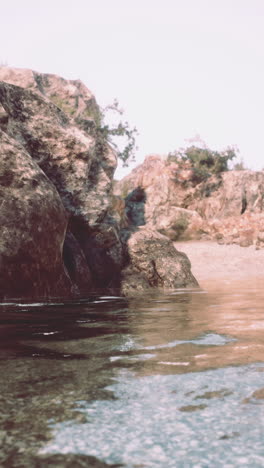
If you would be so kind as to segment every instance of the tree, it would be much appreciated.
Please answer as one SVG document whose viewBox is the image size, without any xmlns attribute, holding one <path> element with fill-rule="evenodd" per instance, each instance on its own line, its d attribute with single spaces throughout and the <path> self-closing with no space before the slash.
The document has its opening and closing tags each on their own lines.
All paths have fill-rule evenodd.
<svg viewBox="0 0 264 468">
<path fill-rule="evenodd" d="M 96 118 L 94 130 L 97 141 L 98 150 L 103 151 L 108 143 L 116 150 L 118 158 L 123 162 L 123 167 L 128 166 L 129 162 L 134 161 L 136 148 L 136 136 L 138 133 L 136 127 L 131 128 L 127 121 L 124 122 L 120 120 L 116 123 L 109 124 L 105 122 L 109 112 L 119 116 L 123 115 L 123 110 L 120 109 L 118 101 L 114 100 L 113 104 L 109 105 L 103 109 L 100 109 L 99 115 Z"/>
</svg>

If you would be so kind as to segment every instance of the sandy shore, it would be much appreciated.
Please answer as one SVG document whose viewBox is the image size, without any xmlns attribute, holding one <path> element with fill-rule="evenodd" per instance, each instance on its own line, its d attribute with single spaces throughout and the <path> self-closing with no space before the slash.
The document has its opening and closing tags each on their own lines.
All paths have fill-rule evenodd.
<svg viewBox="0 0 264 468">
<path fill-rule="evenodd" d="M 187 242 L 176 242 L 175 247 L 180 251 L 185 252 L 191 261 L 193 274 L 201 285 L 205 282 L 218 280 L 223 281 L 253 280 L 259 281 L 264 278 L 264 250 L 255 250 L 255 246 L 245 247 L 241 247 L 237 245 L 220 245 L 214 242 L 208 241 L 189 241 Z M 264 288 L 264 280 L 263 285 Z"/>
</svg>

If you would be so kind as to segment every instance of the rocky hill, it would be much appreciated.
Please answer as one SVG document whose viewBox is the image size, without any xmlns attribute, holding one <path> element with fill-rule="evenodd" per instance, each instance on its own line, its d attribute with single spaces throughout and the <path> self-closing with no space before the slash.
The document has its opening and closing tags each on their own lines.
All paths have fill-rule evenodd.
<svg viewBox="0 0 264 468">
<path fill-rule="evenodd" d="M 105 292 L 130 295 L 154 287 L 177 287 L 198 284 L 192 275 L 187 257 L 176 250 L 169 239 L 148 226 L 141 229 L 134 225 L 127 226 L 122 200 L 112 194 L 113 175 L 116 167 L 116 155 L 109 144 L 98 140 L 96 129 L 100 115 L 100 110 L 92 93 L 79 81 L 66 80 L 58 76 L 26 70 L 0 67 L 0 223 L 1 227 L 0 244 L 0 299 L 15 298 L 27 299 L 60 297 L 64 299 Z"/>
<path fill-rule="evenodd" d="M 162 158 L 156 154 L 147 157 L 143 163 L 115 185 L 115 193 L 126 198 L 126 208 L 128 216 L 134 223 L 136 218 L 141 216 L 141 221 L 135 221 L 141 224 L 148 224 L 167 236 L 174 241 L 186 239 L 209 239 L 216 240 L 221 243 L 234 243 L 244 246 L 255 244 L 257 249 L 263 247 L 264 243 L 264 172 L 244 171 L 229 171 L 214 175 L 201 182 L 197 182 L 194 177 L 193 169 L 188 162 L 177 164 L 177 162 Z M 135 203 L 135 196 L 141 199 L 141 207 Z"/>
</svg>

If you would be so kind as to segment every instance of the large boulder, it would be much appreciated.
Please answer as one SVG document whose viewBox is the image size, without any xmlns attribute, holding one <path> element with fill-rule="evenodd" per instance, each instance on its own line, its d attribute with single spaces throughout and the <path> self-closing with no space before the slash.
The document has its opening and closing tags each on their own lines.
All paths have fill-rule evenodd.
<svg viewBox="0 0 264 468">
<path fill-rule="evenodd" d="M 110 212 L 113 174 L 116 167 L 116 156 L 107 142 L 99 153 L 96 137 L 94 133 L 84 129 L 86 121 L 88 129 L 95 120 L 99 109 L 93 96 L 80 82 L 71 82 L 52 75 L 38 74 L 29 70 L 9 69 L 3 66 L 0 70 L 0 75 L 5 81 L 0 82 L 0 101 L 3 107 L 0 125 L 7 135 L 17 142 L 32 159 L 40 170 L 44 172 L 51 184 L 56 190 L 64 207 L 67 227 L 67 234 L 62 241 L 64 265 L 72 284 L 71 289 L 79 294 L 90 293 L 99 287 L 106 288 L 113 283 L 113 272 L 120 271 L 123 263 L 123 248 L 118 235 L 120 227 Z M 75 106 L 76 115 L 65 105 L 65 101 L 79 104 Z M 44 234 L 47 239 L 49 235 L 48 229 Z M 42 296 L 49 295 L 43 289 Z M 103 269 L 103 279 L 99 274 Z"/>
<path fill-rule="evenodd" d="M 111 180 L 100 166 L 96 171 L 99 180 L 96 184 L 96 190 L 99 186 L 97 197 L 92 205 L 88 195 L 95 190 L 92 178 L 95 174 L 91 169 L 96 165 L 95 140 L 77 128 L 60 109 L 49 101 L 30 90 L 5 83 L 0 83 L 0 99 L 9 117 L 7 131 L 9 135 L 19 141 L 39 166 L 55 185 L 61 196 L 65 207 L 72 218 L 76 218 L 88 226 L 95 224 L 106 211 L 108 204 L 107 192 L 111 190 Z"/>
<path fill-rule="evenodd" d="M 83 123 L 86 127 L 93 124 L 94 120 L 99 116 L 99 109 L 94 96 L 88 88 L 79 80 L 67 80 L 59 76 L 52 74 L 41 73 L 28 69 L 21 69 L 2 66 L 0 69 L 0 77 L 1 81 L 34 91 L 34 93 L 45 96 L 70 117 L 78 119 L 79 123 Z M 2 107 L 2 116 L 5 110 Z"/>
<path fill-rule="evenodd" d="M 55 187 L 31 157 L 16 141 L 0 131 L 0 153 L 1 157 L 0 170 L 0 222 L 1 228 L 0 251 L 0 299 L 23 297 L 30 298 L 60 296 L 69 297 L 72 293 L 72 284 L 65 271 L 62 256 L 64 239 L 67 226 L 67 215 L 58 193 Z"/>
<path fill-rule="evenodd" d="M 196 287 L 199 285 L 191 272 L 191 265 L 189 260 L 185 254 L 176 250 L 172 242 L 165 236 L 154 230 L 147 225 L 130 232 L 127 242 L 128 257 L 129 259 L 127 267 L 123 269 L 121 279 L 121 290 L 126 295 L 132 295 L 146 291 L 154 287 L 165 289 L 184 287 Z"/>
</svg>

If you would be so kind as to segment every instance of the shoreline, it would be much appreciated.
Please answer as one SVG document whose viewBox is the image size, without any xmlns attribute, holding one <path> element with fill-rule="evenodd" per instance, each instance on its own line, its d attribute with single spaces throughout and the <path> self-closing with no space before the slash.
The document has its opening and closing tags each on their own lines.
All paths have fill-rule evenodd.
<svg viewBox="0 0 264 468">
<path fill-rule="evenodd" d="M 180 241 L 173 243 L 176 249 L 185 253 L 191 262 L 191 270 L 201 287 L 210 284 L 227 283 L 241 281 L 251 283 L 262 281 L 264 280 L 264 250 L 256 250 L 254 245 L 247 247 L 241 247 L 235 244 L 227 245 L 221 245 L 213 241 L 194 241 Z"/>
</svg>

